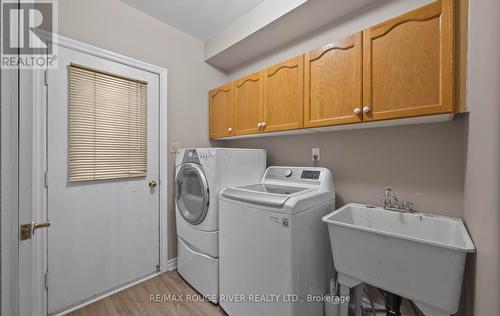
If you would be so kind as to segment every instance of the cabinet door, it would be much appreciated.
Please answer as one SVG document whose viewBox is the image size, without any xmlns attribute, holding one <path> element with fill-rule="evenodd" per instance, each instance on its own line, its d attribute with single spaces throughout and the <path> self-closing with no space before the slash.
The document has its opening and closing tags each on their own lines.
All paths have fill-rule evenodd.
<svg viewBox="0 0 500 316">
<path fill-rule="evenodd" d="M 303 128 L 303 55 L 293 58 L 287 61 L 266 69 L 264 79 L 264 131 L 278 131 Z"/>
<path fill-rule="evenodd" d="M 235 135 L 253 134 L 261 132 L 262 128 L 261 125 L 263 121 L 263 72 L 259 72 L 237 80 L 233 84 L 233 92 L 235 112 Z"/>
<path fill-rule="evenodd" d="M 314 50 L 305 54 L 305 80 L 304 121 L 305 127 L 311 127 L 362 122 L 362 59 L 362 34 L 358 33 L 344 39 Z"/>
<path fill-rule="evenodd" d="M 233 125 L 234 117 L 232 93 L 232 84 L 228 84 L 221 87 L 214 89 L 209 92 L 209 134 L 210 138 L 216 138 L 230 136 L 233 134 Z"/>
<path fill-rule="evenodd" d="M 453 106 L 453 0 L 441 0 L 428 5 L 370 28 L 364 31 L 363 62 L 363 81 L 364 109 L 363 120 L 368 121 L 452 112 Z"/>
</svg>

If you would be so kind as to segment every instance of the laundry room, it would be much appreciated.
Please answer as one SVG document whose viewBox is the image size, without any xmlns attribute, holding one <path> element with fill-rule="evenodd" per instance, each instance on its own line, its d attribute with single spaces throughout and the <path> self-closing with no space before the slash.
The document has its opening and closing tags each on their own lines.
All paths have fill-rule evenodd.
<svg viewBox="0 0 500 316">
<path fill-rule="evenodd" d="M 499 4 L 492 0 L 89 0 L 1 0 L 0 134 L 1 316 L 58 315 L 376 316 L 485 316 L 500 315 L 500 71 Z"/>
</svg>

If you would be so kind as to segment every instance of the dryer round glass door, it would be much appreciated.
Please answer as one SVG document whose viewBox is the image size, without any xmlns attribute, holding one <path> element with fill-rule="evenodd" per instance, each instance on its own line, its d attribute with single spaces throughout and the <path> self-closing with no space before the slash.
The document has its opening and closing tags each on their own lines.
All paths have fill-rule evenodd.
<svg viewBox="0 0 500 316">
<path fill-rule="evenodd" d="M 207 213 L 209 205 L 209 192 L 207 180 L 200 165 L 193 163 L 186 163 L 181 166 L 176 178 L 176 202 L 180 213 L 185 220 L 190 223 L 195 225 L 201 223 L 204 219 Z"/>
</svg>

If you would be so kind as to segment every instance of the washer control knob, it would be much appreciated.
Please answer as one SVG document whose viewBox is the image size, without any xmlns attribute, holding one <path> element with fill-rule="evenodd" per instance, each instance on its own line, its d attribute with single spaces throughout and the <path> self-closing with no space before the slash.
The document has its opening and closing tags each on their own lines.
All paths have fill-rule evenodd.
<svg viewBox="0 0 500 316">
<path fill-rule="evenodd" d="M 286 170 L 285 173 L 285 177 L 291 177 L 293 173 L 292 170 Z"/>
</svg>

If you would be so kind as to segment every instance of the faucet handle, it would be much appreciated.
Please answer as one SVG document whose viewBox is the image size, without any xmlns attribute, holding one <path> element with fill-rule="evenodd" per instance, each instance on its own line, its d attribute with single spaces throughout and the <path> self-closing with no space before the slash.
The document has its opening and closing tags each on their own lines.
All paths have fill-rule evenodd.
<svg viewBox="0 0 500 316">
<path fill-rule="evenodd" d="M 415 210 L 413 209 L 414 203 L 410 202 L 405 200 L 406 201 L 403 201 L 402 205 L 402 209 L 406 210 L 411 212 Z"/>
<path fill-rule="evenodd" d="M 392 207 L 389 199 L 388 198 L 385 198 L 381 199 L 382 204 L 384 208 L 388 208 Z"/>
</svg>

